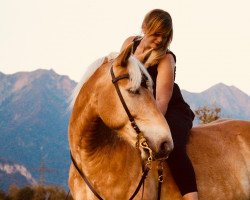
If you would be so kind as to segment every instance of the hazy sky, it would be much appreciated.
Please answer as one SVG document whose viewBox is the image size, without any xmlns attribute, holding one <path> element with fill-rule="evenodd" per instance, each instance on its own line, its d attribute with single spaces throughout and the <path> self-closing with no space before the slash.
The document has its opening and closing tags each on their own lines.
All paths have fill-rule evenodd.
<svg viewBox="0 0 250 200">
<path fill-rule="evenodd" d="M 244 0 L 150 0 L 105 0 L 0 0 L 0 71 L 6 74 L 22 71 L 31 71 L 39 68 L 54 69 L 58 74 L 66 75 L 78 82 L 89 64 L 96 59 L 114 51 L 119 51 L 123 41 L 129 36 L 141 33 L 140 27 L 144 16 L 150 9 L 159 8 L 169 11 L 172 16 L 174 25 L 174 37 L 171 47 L 172 51 L 177 55 L 177 81 L 181 88 L 193 92 L 200 92 L 217 83 L 222 82 L 228 85 L 233 85 L 250 95 L 250 11 L 250 0 Z"/>
</svg>

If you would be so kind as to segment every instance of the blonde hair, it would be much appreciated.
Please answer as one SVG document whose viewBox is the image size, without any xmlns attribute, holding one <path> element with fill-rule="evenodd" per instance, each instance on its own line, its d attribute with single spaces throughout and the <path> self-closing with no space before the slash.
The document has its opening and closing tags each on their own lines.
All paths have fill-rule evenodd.
<svg viewBox="0 0 250 200">
<path fill-rule="evenodd" d="M 172 40 L 173 36 L 173 30 L 172 19 L 169 13 L 163 10 L 159 9 L 154 9 L 147 13 L 143 21 L 142 25 L 142 29 L 145 35 L 150 35 L 159 34 L 163 36 L 163 40 L 161 44 L 157 49 L 153 50 L 151 54 L 147 60 L 145 64 L 147 66 L 151 66 L 159 63 L 159 62 L 165 55 Z"/>
</svg>

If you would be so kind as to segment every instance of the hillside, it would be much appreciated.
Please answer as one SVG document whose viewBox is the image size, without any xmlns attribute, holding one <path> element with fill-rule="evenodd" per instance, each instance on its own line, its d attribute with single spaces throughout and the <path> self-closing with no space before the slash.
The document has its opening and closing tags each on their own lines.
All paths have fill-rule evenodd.
<svg viewBox="0 0 250 200">
<path fill-rule="evenodd" d="M 32 173 L 34 178 L 38 180 L 44 175 L 47 183 L 61 184 L 66 185 L 67 169 L 69 165 L 70 161 L 68 154 L 67 129 L 69 114 L 66 109 L 68 105 L 67 100 L 76 83 L 65 76 L 61 76 L 57 74 L 52 70 L 37 70 L 32 72 L 21 72 L 9 75 L 0 74 L 0 147 L 1 157 L 8 161 L 23 165 Z M 45 169 L 41 170 L 41 163 L 45 163 Z"/>
</svg>

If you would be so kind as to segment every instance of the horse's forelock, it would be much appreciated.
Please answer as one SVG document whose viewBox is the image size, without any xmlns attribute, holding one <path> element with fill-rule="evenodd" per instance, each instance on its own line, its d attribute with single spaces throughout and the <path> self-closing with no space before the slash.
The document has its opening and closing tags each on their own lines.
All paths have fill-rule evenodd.
<svg viewBox="0 0 250 200">
<path fill-rule="evenodd" d="M 144 75 L 147 77 L 148 81 L 147 80 L 147 85 L 150 90 L 152 90 L 152 87 L 153 83 L 151 78 L 146 69 L 140 61 L 132 55 L 129 59 L 128 67 L 128 71 L 131 83 L 132 83 L 131 89 L 132 91 L 136 91 L 140 86 L 142 81 L 142 76 Z M 108 62 L 115 59 L 118 55 L 118 53 L 114 52 L 112 52 L 106 57 L 104 57 L 98 59 L 91 64 L 87 69 L 80 82 L 78 83 L 69 99 L 70 104 L 69 107 L 70 111 L 73 108 L 74 104 L 79 93 L 82 87 L 100 66 L 101 66 L 107 57 L 108 60 Z"/>
<path fill-rule="evenodd" d="M 129 75 L 131 83 L 132 83 L 131 89 L 132 91 L 136 91 L 140 86 L 142 82 L 143 75 L 147 77 L 148 81 L 147 80 L 147 85 L 150 90 L 152 90 L 152 87 L 153 83 L 151 78 L 149 74 L 146 69 L 140 61 L 132 55 L 129 59 L 128 70 Z M 136 66 L 138 67 L 135 67 Z"/>
</svg>

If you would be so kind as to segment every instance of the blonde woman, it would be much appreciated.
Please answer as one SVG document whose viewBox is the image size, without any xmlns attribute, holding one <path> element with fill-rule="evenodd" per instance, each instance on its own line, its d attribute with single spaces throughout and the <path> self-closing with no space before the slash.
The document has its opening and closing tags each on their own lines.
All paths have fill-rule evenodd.
<svg viewBox="0 0 250 200">
<path fill-rule="evenodd" d="M 192 164 L 186 152 L 186 144 L 189 132 L 192 127 L 192 122 L 194 118 L 194 115 L 188 104 L 183 99 L 179 86 L 175 83 L 176 59 L 175 55 L 169 50 L 169 46 L 172 40 L 173 32 L 172 19 L 168 12 L 160 9 L 154 9 L 147 14 L 143 20 L 142 27 L 143 36 L 133 36 L 128 38 L 123 44 L 122 49 L 134 42 L 134 55 L 139 57 L 151 49 L 152 51 L 145 64 L 154 82 L 154 95 L 158 107 L 165 117 L 169 125 L 172 135 L 174 143 L 174 149 L 167 161 L 172 174 L 184 200 L 198 200 L 198 196 L 195 175 Z"/>
</svg>

